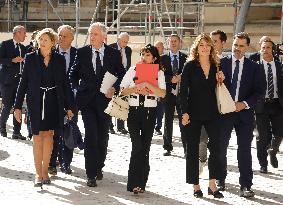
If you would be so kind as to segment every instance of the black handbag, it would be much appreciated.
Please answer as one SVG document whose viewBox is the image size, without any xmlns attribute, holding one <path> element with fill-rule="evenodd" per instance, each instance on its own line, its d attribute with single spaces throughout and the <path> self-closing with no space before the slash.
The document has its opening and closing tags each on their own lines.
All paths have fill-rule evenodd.
<svg viewBox="0 0 283 205">
<path fill-rule="evenodd" d="M 73 121 L 68 119 L 64 126 L 63 131 L 63 137 L 65 146 L 66 146 L 70 149 L 79 148 L 80 150 L 84 149 L 84 143 L 82 137 L 82 135 L 77 124 Z"/>
</svg>

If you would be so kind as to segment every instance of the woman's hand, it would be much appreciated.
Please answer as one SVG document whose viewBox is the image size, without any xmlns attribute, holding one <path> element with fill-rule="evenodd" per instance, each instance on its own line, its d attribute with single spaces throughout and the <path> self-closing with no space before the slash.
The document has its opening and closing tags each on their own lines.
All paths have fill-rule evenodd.
<svg viewBox="0 0 283 205">
<path fill-rule="evenodd" d="M 67 116 L 69 120 L 73 120 L 72 119 L 74 115 L 72 111 L 71 110 L 67 110 Z"/>
<path fill-rule="evenodd" d="M 190 123 L 190 118 L 188 114 L 189 113 L 184 113 L 182 116 L 182 125 L 186 126 L 187 125 Z"/>
<path fill-rule="evenodd" d="M 216 79 L 218 83 L 222 83 L 225 79 L 225 77 L 222 71 L 218 71 L 216 74 Z"/>
<path fill-rule="evenodd" d="M 21 123 L 22 117 L 22 111 L 19 109 L 15 109 L 14 112 L 14 116 L 17 121 L 17 122 Z"/>
</svg>

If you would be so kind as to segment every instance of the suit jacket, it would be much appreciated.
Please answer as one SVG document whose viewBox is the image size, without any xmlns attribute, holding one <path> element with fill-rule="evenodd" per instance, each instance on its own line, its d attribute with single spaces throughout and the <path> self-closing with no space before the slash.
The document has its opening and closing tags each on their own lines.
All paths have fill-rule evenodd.
<svg viewBox="0 0 283 205">
<path fill-rule="evenodd" d="M 276 70 L 277 84 L 278 92 L 277 92 L 280 104 L 283 109 L 283 65 L 278 61 L 273 61 L 275 62 Z M 265 97 L 265 93 L 267 89 L 266 87 L 264 94 L 258 101 L 256 107 L 256 113 L 262 113 L 264 110 Z M 263 80 L 267 85 L 265 72 L 264 69 L 264 65 L 260 62 L 259 66 L 263 73 Z"/>
<path fill-rule="evenodd" d="M 40 56 L 39 51 L 36 51 L 29 54 L 27 54 L 22 76 L 20 82 L 17 92 L 14 107 L 17 109 L 21 109 L 24 98 L 26 94 L 27 105 L 31 123 L 32 133 L 38 133 L 40 126 L 40 112 L 41 114 L 40 105 L 40 94 L 41 78 L 38 76 L 41 76 L 41 69 L 39 60 Z M 49 64 L 49 69 L 51 69 L 54 74 L 55 78 L 56 91 L 58 100 L 59 113 L 60 125 L 63 129 L 64 118 L 65 114 L 64 109 L 74 111 L 75 108 L 71 90 L 70 83 L 66 74 L 66 65 L 64 57 L 56 52 L 53 51 Z"/>
<path fill-rule="evenodd" d="M 217 105 L 215 89 L 217 83 L 216 79 L 217 67 L 213 64 L 211 64 L 209 74 L 207 79 L 206 79 L 198 60 L 194 60 L 192 61 L 188 61 L 184 66 L 182 74 L 180 90 L 180 95 L 179 93 L 182 114 L 187 113 L 189 114 L 191 119 L 196 120 L 212 120 L 217 118 L 219 114 Z"/>
<path fill-rule="evenodd" d="M 100 89 L 104 75 L 107 71 L 112 74 L 119 78 L 118 79 L 113 86 L 116 90 L 119 90 L 119 86 L 121 81 L 123 77 L 123 73 L 121 61 L 121 56 L 119 51 L 104 44 L 105 47 L 103 61 L 103 66 L 100 74 L 96 75 L 94 69 L 92 61 L 92 46 L 88 45 L 78 49 L 77 52 L 75 63 L 71 68 L 69 76 L 71 80 L 72 88 L 77 90 L 76 97 L 76 102 L 80 110 L 92 102 L 94 96 L 100 98 L 101 104 L 101 109 L 105 109 L 111 99 L 106 98 L 104 94 L 100 92 Z"/>
<path fill-rule="evenodd" d="M 131 60 L 132 50 L 128 45 L 127 47 L 126 45 L 125 50 L 127 61 L 127 65 L 125 69 L 127 69 L 124 71 L 127 71 L 131 66 Z M 112 43 L 114 44 L 110 44 L 109 46 L 114 48 L 118 50 L 118 46 L 117 43 Z"/>
<path fill-rule="evenodd" d="M 77 52 L 77 49 L 75 47 L 71 46 L 70 51 L 70 59 L 69 66 L 67 71 L 67 75 L 69 75 L 71 68 L 75 63 L 76 56 Z M 55 51 L 59 53 L 60 55 L 59 49 L 58 45 Z"/>
<path fill-rule="evenodd" d="M 20 74 L 20 63 L 14 63 L 13 64 L 12 59 L 18 56 L 15 47 L 13 40 L 14 39 L 10 39 L 10 40 L 3 41 L 0 46 L 0 64 L 2 64 L 2 67 L 0 71 L 0 83 L 6 85 L 13 85 L 17 86 L 19 82 L 20 77 L 19 72 Z M 24 59 L 26 52 L 26 48 L 24 45 L 20 44 L 21 51 L 21 55 Z"/>
<path fill-rule="evenodd" d="M 166 86 L 166 94 L 167 94 L 171 93 L 172 89 L 173 84 L 174 85 L 171 81 L 173 76 L 174 76 L 173 69 L 171 64 L 171 60 L 170 53 L 169 51 L 168 53 L 161 56 L 161 66 L 163 67 L 164 71 Z M 181 74 L 185 63 L 186 61 L 187 55 L 179 51 L 179 67 L 178 74 Z"/>
<path fill-rule="evenodd" d="M 263 73 L 262 75 L 262 70 L 260 69 L 258 64 L 252 61 L 247 58 L 244 58 L 243 68 L 240 85 L 239 90 L 238 100 L 239 102 L 246 101 L 250 109 L 245 109 L 241 111 L 241 113 L 245 113 L 249 111 L 251 111 L 252 114 L 255 107 L 258 100 L 259 99 L 265 94 L 265 90 L 266 86 L 262 79 Z M 231 84 L 232 76 L 232 57 L 231 55 L 221 59 L 221 67 L 225 77 L 224 83 L 231 94 L 231 88 L 232 82 Z"/>
</svg>

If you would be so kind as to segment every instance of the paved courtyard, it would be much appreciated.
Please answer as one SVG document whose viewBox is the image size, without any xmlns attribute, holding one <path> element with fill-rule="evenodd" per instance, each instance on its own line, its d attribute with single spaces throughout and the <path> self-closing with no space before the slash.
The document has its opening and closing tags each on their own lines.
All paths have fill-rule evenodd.
<svg viewBox="0 0 283 205">
<path fill-rule="evenodd" d="M 113 204 L 142 205 L 181 205 L 185 204 L 196 205 L 210 205 L 215 204 L 224 205 L 228 204 L 235 205 L 256 205 L 260 204 L 269 205 L 274 205 L 283 204 L 283 159 L 282 146 L 279 155 L 279 169 L 274 169 L 269 165 L 269 174 L 263 174 L 259 173 L 259 166 L 256 156 L 255 141 L 254 139 L 252 149 L 253 157 L 254 183 L 253 188 L 256 194 L 255 198 L 248 200 L 238 196 L 238 179 L 239 175 L 237 165 L 237 146 L 234 134 L 232 137 L 228 152 L 228 170 L 227 185 L 228 189 L 223 193 L 226 198 L 219 200 L 207 195 L 208 177 L 208 171 L 206 166 L 201 177 L 200 183 L 205 197 L 201 199 L 194 198 L 192 186 L 185 183 L 185 161 L 177 121 L 174 124 L 174 149 L 171 156 L 165 158 L 163 155 L 162 142 L 163 144 L 162 136 L 154 136 L 152 143 L 150 155 L 150 161 L 151 169 L 147 186 L 144 194 L 135 195 L 126 191 L 127 173 L 131 148 L 130 136 L 117 134 L 110 136 L 106 165 L 104 169 L 104 179 L 98 182 L 98 187 L 92 188 L 86 186 L 85 181 L 86 177 L 84 167 L 84 160 L 83 151 L 75 150 L 74 158 L 71 167 L 74 171 L 72 175 L 66 175 L 60 172 L 58 167 L 58 176 L 51 178 L 53 184 L 44 186 L 43 189 L 33 187 L 34 171 L 32 148 L 32 141 L 11 140 L 12 126 L 12 119 L 10 114 L 8 125 L 8 138 L 4 138 L 0 137 L 0 204 L 3 205 L 21 204 L 38 205 L 76 204 L 80 205 L 99 204 L 108 205 Z M 78 124 L 84 134 L 83 124 L 80 117 Z M 22 134 L 27 137 L 26 127 L 24 124 Z"/>
</svg>

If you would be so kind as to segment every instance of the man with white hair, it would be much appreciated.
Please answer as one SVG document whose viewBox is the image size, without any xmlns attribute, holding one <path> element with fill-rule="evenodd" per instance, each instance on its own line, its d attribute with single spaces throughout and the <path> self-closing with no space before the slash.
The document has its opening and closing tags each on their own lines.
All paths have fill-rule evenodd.
<svg viewBox="0 0 283 205">
<path fill-rule="evenodd" d="M 85 147 L 84 151 L 87 180 L 87 186 L 92 187 L 97 187 L 96 180 L 101 180 L 103 177 L 102 170 L 106 158 L 109 135 L 108 133 L 111 117 L 104 112 L 115 92 L 119 90 L 119 86 L 123 76 L 121 55 L 120 55 L 119 51 L 112 48 L 104 43 L 106 36 L 106 28 L 104 24 L 97 22 L 89 26 L 90 44 L 78 49 L 76 57 L 76 63 L 71 67 L 70 76 L 72 88 L 77 90 L 76 97 L 75 97 L 78 108 L 81 112 L 85 130 Z M 106 71 L 119 78 L 112 87 L 107 90 L 106 94 L 99 91 Z"/>
<path fill-rule="evenodd" d="M 109 45 L 109 46 L 114 48 L 120 51 L 121 56 L 122 60 L 123 70 L 125 74 L 128 69 L 129 69 L 131 65 L 131 60 L 132 50 L 128 45 L 130 35 L 126 32 L 122 32 L 118 37 L 117 42 Z M 125 129 L 124 122 L 123 120 L 122 120 L 117 119 L 117 131 L 123 134 L 127 134 L 129 132 Z M 114 127 L 114 126 L 111 120 L 110 125 L 110 130 L 109 130 L 111 134 L 115 134 Z"/>
<path fill-rule="evenodd" d="M 0 64 L 2 65 L 2 69 L 0 71 L 0 86 L 2 97 L 2 104 L 3 104 L 1 112 L 0 125 L 0 133 L 2 137 L 7 137 L 6 125 L 9 115 L 14 103 L 14 101 L 21 75 L 25 56 L 26 52 L 26 47 L 20 43 L 25 41 L 26 35 L 26 30 L 24 26 L 18 25 L 13 28 L 13 38 L 9 40 L 3 41 L 0 46 Z M 21 127 L 21 123 L 17 122 L 15 118 L 13 118 L 13 132 L 12 139 L 18 139 L 25 140 L 26 138 L 20 134 Z"/>
<path fill-rule="evenodd" d="M 72 161 L 73 155 L 73 149 L 69 149 L 65 144 L 63 138 L 58 134 L 61 133 L 57 130 L 56 129 L 54 135 L 53 140 L 54 138 L 53 148 L 50 161 L 48 170 L 50 175 L 56 175 L 57 173 L 56 164 L 56 160 L 59 154 L 60 169 L 63 173 L 67 174 L 71 174 L 72 172 L 70 165 Z M 66 61 L 66 75 L 69 75 L 70 69 L 75 63 L 75 59 L 77 51 L 77 49 L 71 45 L 73 40 L 74 40 L 75 29 L 69 25 L 62 25 L 57 29 L 58 35 L 58 44 L 56 47 L 56 51 L 64 56 Z M 77 123 L 78 119 L 77 113 L 76 112 L 72 120 Z"/>
</svg>

